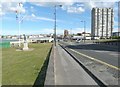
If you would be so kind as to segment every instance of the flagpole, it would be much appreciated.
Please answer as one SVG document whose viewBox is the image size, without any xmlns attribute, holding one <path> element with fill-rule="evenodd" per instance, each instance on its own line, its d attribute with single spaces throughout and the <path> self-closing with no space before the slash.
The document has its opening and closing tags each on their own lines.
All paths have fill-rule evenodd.
<svg viewBox="0 0 120 87">
<path fill-rule="evenodd" d="M 21 46 L 20 41 L 20 30 L 21 27 L 20 23 L 20 19 L 19 21 L 19 48 Z M 20 12 L 19 15 L 20 17 Z"/>
<path fill-rule="evenodd" d="M 18 20 L 18 28 L 19 26 L 18 31 L 19 35 L 18 33 L 19 41 L 19 48 L 21 46 L 20 39 L 20 35 L 21 23 L 21 17 L 20 12 L 21 11 L 16 11 L 16 16 Z M 19 3 L 18 7 L 19 5 L 19 9 L 21 7 L 21 3 Z M 17 17 L 17 12 L 18 12 L 18 16 Z"/>
</svg>

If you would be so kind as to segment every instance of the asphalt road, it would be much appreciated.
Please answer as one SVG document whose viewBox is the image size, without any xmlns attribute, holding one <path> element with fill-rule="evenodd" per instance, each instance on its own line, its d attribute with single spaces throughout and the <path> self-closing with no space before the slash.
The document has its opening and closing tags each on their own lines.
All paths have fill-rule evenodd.
<svg viewBox="0 0 120 87">
<path fill-rule="evenodd" d="M 59 42 L 66 47 L 68 49 L 74 54 L 75 52 L 79 54 L 84 56 L 85 57 L 90 58 L 96 60 L 96 61 L 109 66 L 109 67 L 117 69 L 118 67 L 118 48 L 117 47 L 109 46 L 102 45 L 98 44 L 100 45 L 96 44 L 88 44 L 78 43 L 72 42 L 74 43 L 68 42 Z"/>
</svg>

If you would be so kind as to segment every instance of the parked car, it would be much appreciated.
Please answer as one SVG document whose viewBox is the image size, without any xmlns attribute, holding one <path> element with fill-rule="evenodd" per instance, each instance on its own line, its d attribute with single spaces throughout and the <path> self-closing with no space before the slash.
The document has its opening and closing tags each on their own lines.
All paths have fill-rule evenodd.
<svg viewBox="0 0 120 87">
<path fill-rule="evenodd" d="M 79 43 L 83 40 L 81 39 L 77 39 L 76 42 Z"/>
</svg>

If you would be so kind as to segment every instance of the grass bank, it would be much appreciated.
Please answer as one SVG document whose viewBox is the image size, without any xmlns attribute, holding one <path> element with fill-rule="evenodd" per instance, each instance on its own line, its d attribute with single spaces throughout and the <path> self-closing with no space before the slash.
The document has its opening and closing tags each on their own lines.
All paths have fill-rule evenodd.
<svg viewBox="0 0 120 87">
<path fill-rule="evenodd" d="M 34 48 L 34 50 L 32 51 L 16 51 L 16 49 L 14 48 L 3 48 L 2 51 L 2 85 L 34 85 L 35 82 L 38 76 L 41 71 L 41 69 L 46 59 L 52 45 L 51 43 L 45 43 L 47 44 L 42 43 L 44 44 L 30 44 L 29 46 L 30 48 Z"/>
<path fill-rule="evenodd" d="M 120 39 L 99 39 L 101 40 L 97 40 L 94 42 L 120 42 Z"/>
</svg>

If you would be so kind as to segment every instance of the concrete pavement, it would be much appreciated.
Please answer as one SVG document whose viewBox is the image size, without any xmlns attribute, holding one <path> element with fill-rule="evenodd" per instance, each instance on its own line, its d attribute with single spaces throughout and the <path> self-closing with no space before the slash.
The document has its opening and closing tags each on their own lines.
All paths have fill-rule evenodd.
<svg viewBox="0 0 120 87">
<path fill-rule="evenodd" d="M 49 61 L 47 71 L 44 85 L 47 85 L 45 86 L 50 85 L 54 85 L 55 84 L 54 73 L 54 49 L 52 47 L 51 53 L 49 59 Z"/>
<path fill-rule="evenodd" d="M 56 46 L 54 46 L 54 62 L 53 60 L 54 64 L 54 77 L 55 85 L 97 85 L 97 84 L 84 70 L 69 54 L 63 49 L 58 45 Z M 53 85 L 49 83 L 49 84 L 46 85 Z M 48 76 L 45 77 L 48 78 Z M 48 81 L 47 79 L 46 81 Z"/>
</svg>

